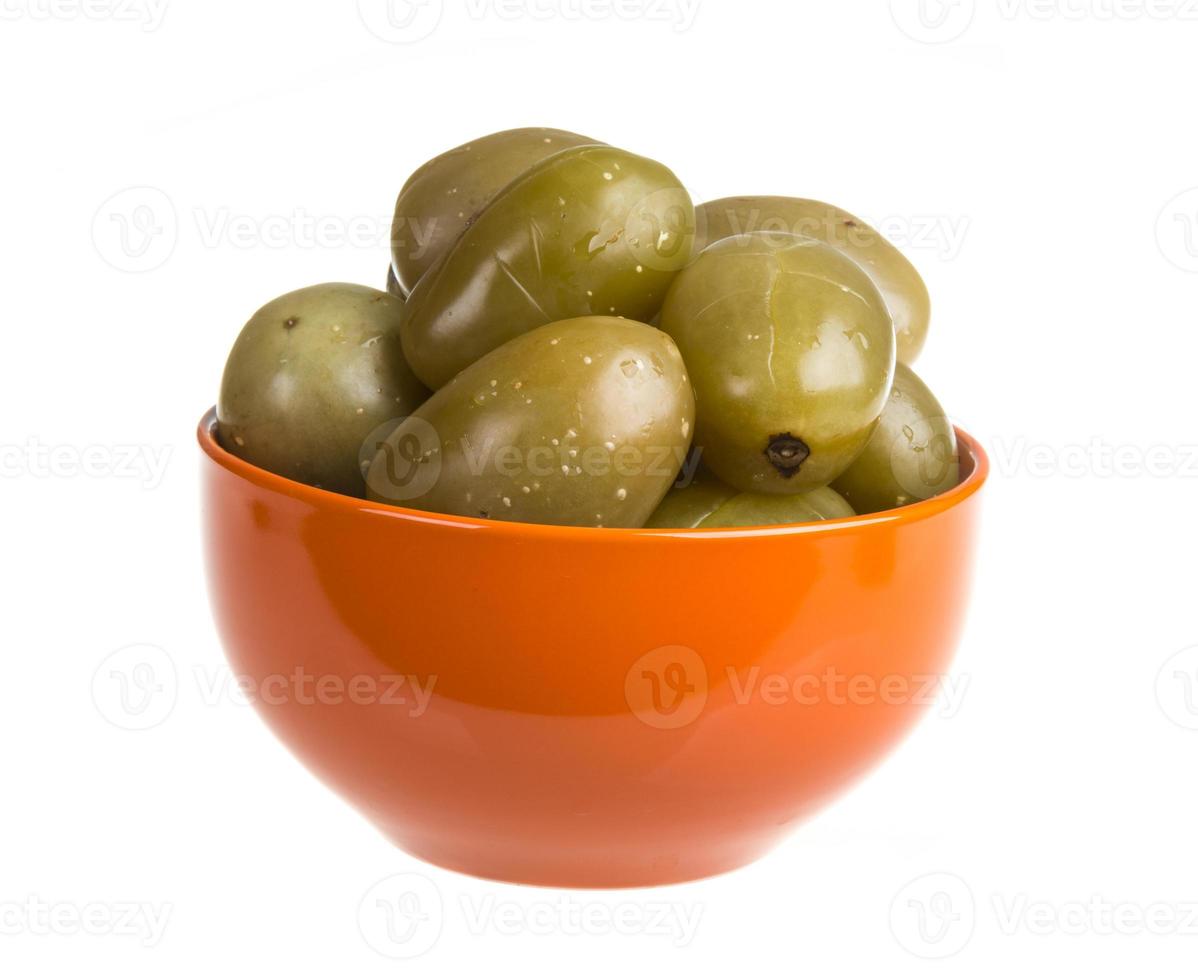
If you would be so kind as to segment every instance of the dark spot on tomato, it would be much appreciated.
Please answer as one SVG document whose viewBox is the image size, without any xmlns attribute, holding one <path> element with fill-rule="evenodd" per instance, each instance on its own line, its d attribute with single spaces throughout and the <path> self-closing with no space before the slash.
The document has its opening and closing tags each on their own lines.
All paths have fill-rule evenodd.
<svg viewBox="0 0 1198 980">
<path fill-rule="evenodd" d="M 802 464 L 810 455 L 810 447 L 800 438 L 788 432 L 770 435 L 765 452 L 768 461 L 783 478 L 789 479 L 799 472 Z"/>
</svg>

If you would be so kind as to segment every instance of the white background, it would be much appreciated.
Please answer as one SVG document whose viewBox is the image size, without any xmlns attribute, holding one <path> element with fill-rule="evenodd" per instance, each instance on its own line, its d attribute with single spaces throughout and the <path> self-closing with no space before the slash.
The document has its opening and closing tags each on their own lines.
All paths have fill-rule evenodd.
<svg viewBox="0 0 1198 980">
<path fill-rule="evenodd" d="M 0 848 L 0 973 L 8 977 L 409 976 L 646 976 L 663 968 L 691 975 L 876 976 L 1142 975 L 1192 978 L 1198 958 L 1198 660 L 1195 610 L 1198 143 L 1193 101 L 1198 4 L 1190 0 L 783 2 L 776 0 L 428 0 L 405 31 L 389 27 L 382 1 L 0 0 L 3 155 L 0 212 L 3 669 L 0 702 L 5 787 Z M 952 679 L 965 696 L 933 708 L 917 732 L 877 771 L 754 867 L 705 882 L 662 890 L 588 893 L 500 886 L 440 871 L 404 856 L 302 768 L 233 693 L 207 608 L 198 546 L 195 423 L 214 399 L 226 351 L 246 317 L 274 294 L 329 279 L 383 284 L 389 214 L 399 184 L 425 158 L 477 135 L 522 124 L 579 130 L 670 164 L 699 200 L 736 193 L 794 194 L 834 201 L 885 228 L 924 272 L 935 303 L 931 337 L 918 367 L 955 418 L 985 441 L 994 462 L 976 592 Z M 413 944 L 390 946 L 369 913 L 381 892 L 416 891 L 430 916 Z M 122 673 L 154 695 L 137 714 L 124 711 L 112 678 Z"/>
</svg>

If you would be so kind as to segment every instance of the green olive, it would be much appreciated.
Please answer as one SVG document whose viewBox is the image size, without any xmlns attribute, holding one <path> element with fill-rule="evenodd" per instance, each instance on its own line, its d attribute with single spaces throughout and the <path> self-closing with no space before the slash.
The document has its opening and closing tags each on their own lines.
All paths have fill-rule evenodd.
<svg viewBox="0 0 1198 980">
<path fill-rule="evenodd" d="M 591 314 L 621 316 L 643 322 L 655 315 L 675 274 L 688 262 L 693 234 L 693 205 L 673 173 L 659 163 L 608 146 L 585 146 L 564 150 L 531 168 L 501 191 L 417 284 L 408 299 L 401 329 L 405 353 L 416 374 L 430 387 L 439 388 L 462 369 L 505 342 L 545 323 Z"/>
<path fill-rule="evenodd" d="M 409 293 L 425 272 L 446 251 L 496 193 L 529 168 L 562 149 L 599 142 L 578 134 L 550 128 L 522 128 L 493 133 L 457 147 L 426 162 L 409 177 L 397 199 L 392 228 L 392 252 L 397 279 L 405 291 Z"/>
<path fill-rule="evenodd" d="M 852 259 L 866 271 L 884 298 L 892 318 L 897 339 L 897 357 L 900 362 L 912 364 L 924 346 L 930 318 L 930 301 L 926 285 L 910 261 L 878 232 L 860 219 L 837 207 L 814 200 L 773 196 L 738 196 L 711 201 L 697 207 L 695 252 L 714 242 L 730 236 L 756 232 L 776 232 L 805 235 L 828 243 Z"/>
<path fill-rule="evenodd" d="M 807 237 L 761 233 L 728 238 L 711 245 L 675 279 L 662 312 L 662 328 L 674 338 L 690 370 L 697 403 L 696 439 L 705 466 L 740 491 L 792 494 L 824 486 L 845 470 L 867 442 L 888 395 L 894 367 L 895 337 L 883 299 L 867 275 L 835 248 Z"/>
<path fill-rule="evenodd" d="M 365 488 L 359 451 L 370 433 L 390 420 L 398 420 L 426 399 L 429 394 L 409 369 L 403 355 L 398 330 L 402 301 L 387 293 L 359 285 L 332 283 L 299 289 L 271 301 L 254 314 L 239 334 L 226 363 L 217 406 L 218 439 L 229 452 L 271 472 L 326 489 L 361 496 Z"/>
<path fill-rule="evenodd" d="M 670 487 L 689 450 L 695 404 L 680 353 L 667 335 L 644 324 L 616 317 L 584 317 L 544 325 L 509 341 L 464 369 L 398 426 L 382 444 L 367 474 L 367 493 L 372 499 L 440 513 L 542 524 L 620 527 L 641 527 Z"/>
<path fill-rule="evenodd" d="M 893 385 L 877 427 L 860 456 L 832 484 L 860 513 L 873 513 L 925 499 L 952 488 L 959 481 L 959 461 L 955 432 L 935 396 L 911 369 L 900 364 L 896 369 Z"/>
<path fill-rule="evenodd" d="M 740 493 L 728 500 L 696 526 L 702 528 L 763 526 L 811 522 L 855 516 L 854 510 L 842 496 L 829 487 L 822 487 L 804 493 L 788 495 L 753 493 Z"/>
<path fill-rule="evenodd" d="M 645 527 L 658 528 L 696 528 L 723 504 L 737 494 L 736 490 L 704 470 L 698 470 L 693 477 L 680 485 L 674 484 L 646 523 Z"/>
</svg>

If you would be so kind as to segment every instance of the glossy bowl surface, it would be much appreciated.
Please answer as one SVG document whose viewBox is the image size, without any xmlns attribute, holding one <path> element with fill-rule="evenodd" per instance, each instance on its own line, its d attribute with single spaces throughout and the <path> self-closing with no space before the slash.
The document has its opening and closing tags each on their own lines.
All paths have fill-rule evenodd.
<svg viewBox="0 0 1198 980">
<path fill-rule="evenodd" d="M 986 455 L 959 429 L 963 478 L 957 487 L 931 500 L 884 513 L 816 524 L 700 531 L 595 529 L 526 525 L 428 514 L 325 492 L 254 468 L 218 446 L 211 410 L 201 422 L 204 533 L 211 604 L 233 670 L 252 679 L 255 704 L 273 730 L 309 768 L 408 853 L 448 868 L 494 879 L 561 886 L 638 886 L 693 879 L 736 868 L 756 858 L 879 761 L 913 724 L 947 667 L 960 632 L 970 581 Z"/>
</svg>

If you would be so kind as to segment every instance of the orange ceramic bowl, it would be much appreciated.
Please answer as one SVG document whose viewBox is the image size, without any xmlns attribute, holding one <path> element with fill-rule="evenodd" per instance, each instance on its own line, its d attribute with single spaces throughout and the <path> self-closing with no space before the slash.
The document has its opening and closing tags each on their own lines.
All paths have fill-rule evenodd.
<svg viewBox="0 0 1198 980">
<path fill-rule="evenodd" d="M 446 868 L 495 879 L 560 886 L 640 886 L 682 881 L 733 869 L 758 857 L 877 762 L 914 723 L 952 655 L 966 607 L 986 457 L 976 442 L 959 430 L 963 477 L 958 487 L 931 500 L 884 513 L 822 523 L 765 528 L 692 531 L 591 529 L 517 524 L 430 514 L 325 492 L 258 469 L 218 446 L 211 410 L 198 427 L 203 456 L 203 513 L 211 603 L 233 669 L 253 682 L 254 700 L 268 724 L 308 767 L 408 853 Z"/>
</svg>

